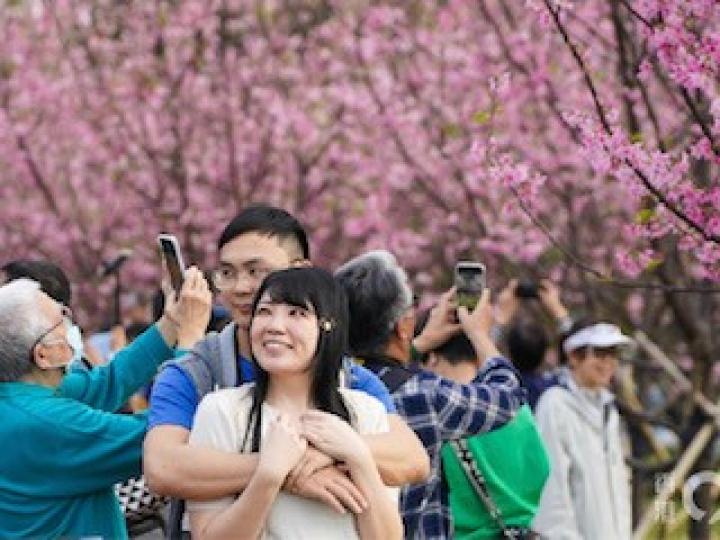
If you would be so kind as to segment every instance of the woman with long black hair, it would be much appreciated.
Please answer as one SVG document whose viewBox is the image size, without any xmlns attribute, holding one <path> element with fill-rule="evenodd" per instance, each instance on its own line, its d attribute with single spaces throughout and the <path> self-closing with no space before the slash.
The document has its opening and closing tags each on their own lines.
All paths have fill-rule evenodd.
<svg viewBox="0 0 720 540">
<path fill-rule="evenodd" d="M 236 498 L 189 502 L 192 536 L 200 538 L 401 538 L 402 530 L 395 493 L 383 484 L 369 450 L 360 435 L 388 431 L 387 416 L 381 403 L 364 393 L 342 388 L 339 383 L 343 355 L 347 345 L 349 315 L 345 293 L 328 272 L 315 268 L 295 268 L 271 274 L 265 279 L 254 301 L 250 332 L 253 356 L 257 373 L 256 383 L 209 394 L 200 404 L 190 439 L 191 444 L 235 452 L 259 452 L 258 466 L 246 489 Z M 299 461 L 309 444 L 347 469 L 349 478 L 362 495 L 359 499 L 367 503 L 358 514 L 342 514 L 321 503 L 286 493 L 281 488 L 289 473 Z"/>
</svg>

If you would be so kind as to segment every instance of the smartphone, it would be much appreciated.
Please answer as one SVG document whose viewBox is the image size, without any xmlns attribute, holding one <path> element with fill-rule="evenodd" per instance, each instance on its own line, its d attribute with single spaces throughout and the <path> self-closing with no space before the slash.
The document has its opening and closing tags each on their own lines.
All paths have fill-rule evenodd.
<svg viewBox="0 0 720 540">
<path fill-rule="evenodd" d="M 478 262 L 468 261 L 460 261 L 456 264 L 454 274 L 457 300 L 459 305 L 464 306 L 469 310 L 474 310 L 486 285 L 486 269 L 484 264 Z"/>
<path fill-rule="evenodd" d="M 515 292 L 516 297 L 521 298 L 538 298 L 538 285 L 536 282 L 529 280 L 522 280 L 518 282 L 516 287 Z"/>
<path fill-rule="evenodd" d="M 173 289 L 179 294 L 184 280 L 185 271 L 185 267 L 178 240 L 174 235 L 168 234 L 160 234 L 157 238 L 170 278 Z"/>
</svg>

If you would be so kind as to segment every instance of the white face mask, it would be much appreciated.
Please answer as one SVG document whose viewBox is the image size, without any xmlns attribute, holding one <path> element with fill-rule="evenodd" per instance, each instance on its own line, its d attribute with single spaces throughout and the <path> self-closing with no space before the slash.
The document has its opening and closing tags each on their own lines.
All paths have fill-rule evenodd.
<svg viewBox="0 0 720 540">
<path fill-rule="evenodd" d="M 74 365 L 82 365 L 82 359 L 84 351 L 84 346 L 80 328 L 76 324 L 72 324 L 68 329 L 67 334 L 67 341 L 73 350 L 73 356 L 69 363 L 67 364 L 66 369 Z"/>
</svg>

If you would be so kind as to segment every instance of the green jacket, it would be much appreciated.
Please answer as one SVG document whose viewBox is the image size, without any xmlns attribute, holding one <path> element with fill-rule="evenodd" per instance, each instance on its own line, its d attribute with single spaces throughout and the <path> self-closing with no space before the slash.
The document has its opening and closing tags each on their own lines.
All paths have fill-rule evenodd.
<svg viewBox="0 0 720 540">
<path fill-rule="evenodd" d="M 539 434 L 530 408 L 525 404 L 511 422 L 486 434 L 478 435 L 468 439 L 468 446 L 485 480 L 493 500 L 500 509 L 506 525 L 529 527 L 536 513 L 544 485 L 549 475 L 549 462 L 545 447 Z M 442 450 L 443 471 L 448 485 L 448 494 L 456 539 L 468 540 L 499 539 L 500 529 L 491 516 L 468 480 L 457 456 L 452 447 L 446 443 Z"/>
<path fill-rule="evenodd" d="M 161 363 L 171 357 L 173 352 L 165 343 L 154 325 L 130 345 L 118 353 L 110 364 L 89 371 L 75 370 L 67 373 L 58 389 L 22 382 L 0 383 L 0 440 L 3 444 L 0 462 L 0 538 L 77 538 L 90 536 L 106 538 L 127 538 L 125 523 L 113 490 L 114 483 L 141 473 L 142 442 L 146 427 L 145 415 L 114 414 L 133 392 L 152 377 Z"/>
</svg>

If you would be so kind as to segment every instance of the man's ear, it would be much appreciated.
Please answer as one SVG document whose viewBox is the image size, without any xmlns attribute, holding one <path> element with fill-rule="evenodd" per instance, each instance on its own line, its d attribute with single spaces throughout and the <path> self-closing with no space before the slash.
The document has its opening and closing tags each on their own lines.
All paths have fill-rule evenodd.
<svg viewBox="0 0 720 540">
<path fill-rule="evenodd" d="M 56 366 L 53 366 L 48 351 L 47 347 L 41 343 L 38 343 L 35 347 L 32 353 L 34 362 L 36 366 L 40 369 L 45 370 L 52 369 Z"/>
<path fill-rule="evenodd" d="M 312 262 L 308 259 L 296 259 L 291 262 L 291 267 L 298 268 L 305 268 L 310 267 L 312 266 Z"/>
<path fill-rule="evenodd" d="M 403 343 L 412 340 L 414 332 L 415 321 L 413 316 L 409 314 L 403 316 L 396 324 L 394 330 L 399 339 L 401 339 Z"/>
</svg>

